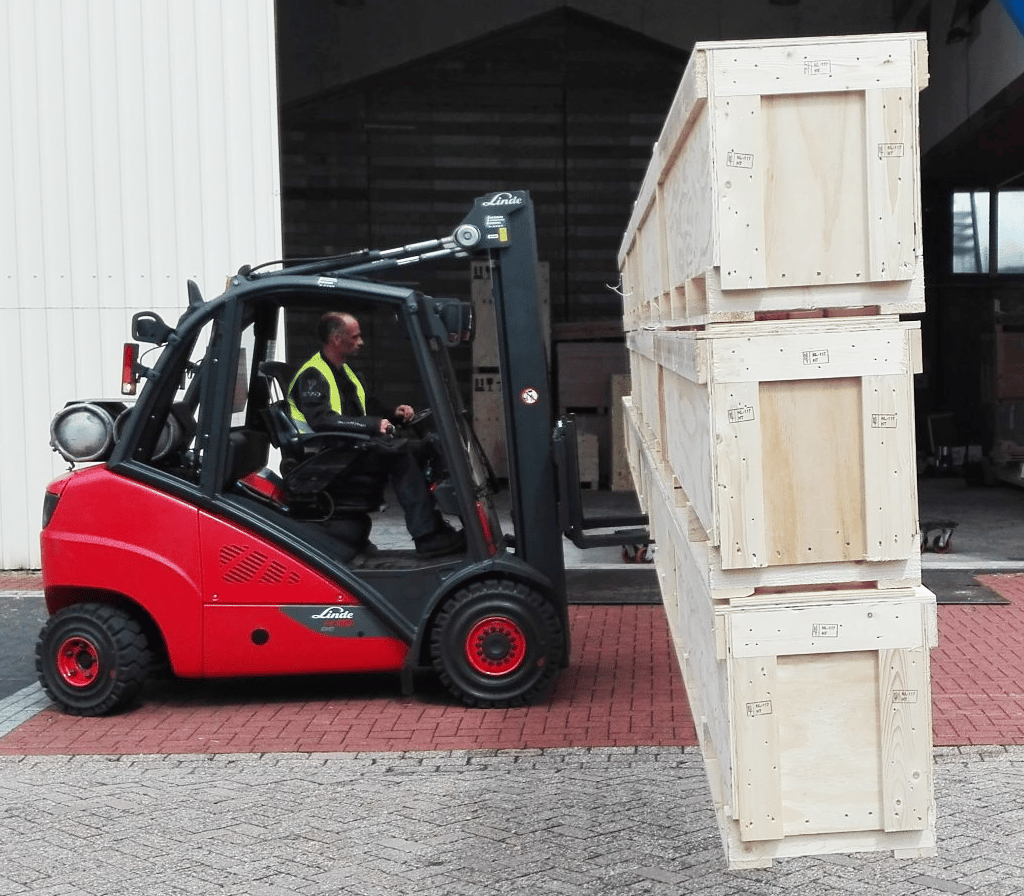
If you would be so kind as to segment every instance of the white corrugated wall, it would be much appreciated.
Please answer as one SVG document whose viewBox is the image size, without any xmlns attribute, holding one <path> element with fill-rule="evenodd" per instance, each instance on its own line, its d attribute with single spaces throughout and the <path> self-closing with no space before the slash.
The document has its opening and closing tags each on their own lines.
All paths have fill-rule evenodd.
<svg viewBox="0 0 1024 896">
<path fill-rule="evenodd" d="M 281 257 L 280 194 L 273 0 L 0 0 L 0 461 L 0 569 L 38 568 L 40 517 L 44 484 L 67 467 L 49 447 L 49 422 L 55 411 L 74 398 L 119 397 L 121 351 L 134 311 L 153 308 L 173 322 L 185 305 L 185 279 L 195 278 L 208 298 L 223 292 L 225 278 L 242 264 Z"/>
</svg>

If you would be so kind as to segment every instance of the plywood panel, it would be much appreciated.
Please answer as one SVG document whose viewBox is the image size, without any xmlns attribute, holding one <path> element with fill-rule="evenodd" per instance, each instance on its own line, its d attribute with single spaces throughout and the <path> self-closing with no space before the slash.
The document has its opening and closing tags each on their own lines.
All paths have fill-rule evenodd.
<svg viewBox="0 0 1024 896">
<path fill-rule="evenodd" d="M 868 282 L 868 230 L 865 218 L 866 172 L 863 93 L 854 92 L 764 97 L 762 106 L 766 163 L 766 191 L 763 205 L 768 286 L 818 285 L 832 283 Z"/>
<path fill-rule="evenodd" d="M 823 832 L 877 830 L 882 827 L 882 800 L 881 789 L 882 758 L 879 750 L 878 653 L 870 651 L 848 653 L 799 655 L 778 658 L 776 710 L 784 720 L 779 745 L 780 776 L 786 796 L 784 831 L 787 836 L 814 834 Z"/>
<path fill-rule="evenodd" d="M 864 476 L 861 443 L 861 384 L 857 378 L 793 381 L 761 383 L 759 399 L 762 435 L 763 494 L 765 536 L 769 565 L 785 565 L 804 562 L 832 562 L 861 558 L 865 552 L 863 509 Z"/>
<path fill-rule="evenodd" d="M 688 132 L 685 143 L 678 147 L 678 154 L 662 174 L 661 200 L 659 210 L 663 222 L 667 269 L 667 287 L 673 291 L 683 289 L 688 278 L 715 264 L 718 244 L 718 212 L 714 202 L 711 132 L 707 107 L 702 106 L 692 130 Z"/>
</svg>

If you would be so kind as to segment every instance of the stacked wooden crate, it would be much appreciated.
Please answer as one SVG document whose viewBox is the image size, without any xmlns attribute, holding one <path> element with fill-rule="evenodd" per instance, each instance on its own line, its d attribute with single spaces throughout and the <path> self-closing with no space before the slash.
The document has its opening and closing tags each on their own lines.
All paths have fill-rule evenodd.
<svg viewBox="0 0 1024 896">
<path fill-rule="evenodd" d="M 899 315 L 924 311 L 917 128 L 918 92 L 927 82 L 926 43 L 921 34 L 697 44 L 657 144 L 620 251 L 633 395 L 624 400 L 627 455 L 641 504 L 650 517 L 663 599 L 697 727 L 730 867 L 766 866 L 778 856 L 885 849 L 905 857 L 933 854 L 935 846 L 929 653 L 936 640 L 935 597 L 920 584 L 912 375 L 920 370 L 919 327 Z"/>
</svg>

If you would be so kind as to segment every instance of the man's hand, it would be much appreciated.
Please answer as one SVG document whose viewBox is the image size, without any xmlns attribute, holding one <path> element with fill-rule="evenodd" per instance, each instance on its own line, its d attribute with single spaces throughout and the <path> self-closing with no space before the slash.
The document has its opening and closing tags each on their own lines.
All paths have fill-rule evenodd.
<svg viewBox="0 0 1024 896">
<path fill-rule="evenodd" d="M 394 432 L 394 425 L 386 418 L 382 418 L 380 422 L 380 427 L 379 431 L 381 435 L 388 435 Z"/>
<path fill-rule="evenodd" d="M 394 417 L 402 423 L 407 423 L 414 417 L 414 410 L 409 404 L 403 404 L 396 407 L 394 411 Z"/>
</svg>

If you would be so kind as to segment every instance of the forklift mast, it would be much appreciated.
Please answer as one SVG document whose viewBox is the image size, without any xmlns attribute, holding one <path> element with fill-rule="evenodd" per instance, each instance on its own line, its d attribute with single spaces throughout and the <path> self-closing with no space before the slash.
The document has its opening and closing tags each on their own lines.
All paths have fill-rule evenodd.
<svg viewBox="0 0 1024 896">
<path fill-rule="evenodd" d="M 554 424 L 549 361 L 546 354 L 537 275 L 538 259 L 533 203 L 527 191 L 509 191 L 478 198 L 471 212 L 455 232 L 455 238 L 462 246 L 485 249 L 490 258 L 509 466 L 509 485 L 517 554 L 549 579 L 555 594 L 564 595 L 566 590 L 562 534 L 559 523 L 557 479 L 551 440 Z"/>
</svg>

